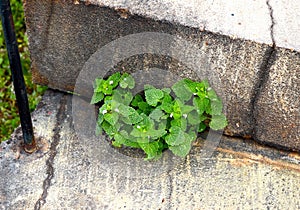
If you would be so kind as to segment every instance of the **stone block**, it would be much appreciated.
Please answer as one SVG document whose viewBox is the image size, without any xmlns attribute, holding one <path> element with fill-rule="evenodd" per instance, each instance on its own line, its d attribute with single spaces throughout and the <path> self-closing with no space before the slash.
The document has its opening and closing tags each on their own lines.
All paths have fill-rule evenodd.
<svg viewBox="0 0 300 210">
<path fill-rule="evenodd" d="M 285 49 L 275 48 L 279 52 L 272 62 L 274 49 L 268 45 L 222 35 L 205 31 L 201 28 L 193 28 L 162 20 L 156 20 L 132 14 L 126 9 L 111 8 L 93 5 L 87 2 L 83 3 L 70 1 L 49 1 L 27 0 L 25 4 L 25 11 L 32 62 L 33 79 L 37 83 L 46 85 L 54 89 L 79 92 L 89 98 L 92 92 L 92 84 L 95 77 L 117 70 L 132 72 L 139 70 L 148 71 L 154 68 L 166 70 L 181 77 L 188 77 L 194 79 L 199 79 L 206 77 L 212 80 L 213 86 L 226 104 L 225 110 L 229 123 L 224 133 L 233 136 L 240 136 L 254 139 L 267 144 L 281 146 L 295 150 L 300 150 L 300 145 L 294 143 L 295 139 L 299 139 L 299 111 L 299 100 L 299 93 L 296 88 L 299 87 L 299 62 L 291 63 L 292 57 L 287 58 L 291 51 Z M 116 41 L 129 35 L 134 35 L 144 32 L 167 34 L 176 38 L 161 43 L 153 37 L 141 44 L 143 53 L 137 54 L 133 51 L 129 57 L 121 57 L 132 46 L 138 45 L 133 41 L 126 42 L 116 47 Z M 111 50 L 112 56 L 107 64 L 109 68 L 100 69 L 105 66 L 89 66 L 95 70 L 86 75 L 86 81 L 77 87 L 75 85 L 83 69 L 87 67 L 86 63 L 92 55 L 105 47 Z M 288 118 L 291 122 L 290 130 L 285 130 L 283 124 L 276 121 L 287 117 L 285 113 L 276 109 L 281 104 L 270 103 L 266 107 L 266 98 L 262 95 L 276 87 L 276 94 L 283 95 L 294 92 L 293 99 L 286 100 L 281 97 L 287 107 L 294 107 L 294 111 L 288 111 Z M 288 87 L 282 89 L 282 85 L 277 85 L 282 79 L 288 81 L 288 73 L 280 70 L 281 77 L 274 76 L 269 68 L 277 69 L 276 65 L 284 65 L 293 72 L 296 83 L 286 83 Z M 277 134 L 288 131 L 285 138 L 281 140 Z M 162 51 L 155 51 L 155 47 L 161 45 Z M 180 59 L 193 63 L 191 67 Z M 276 112 L 277 119 L 269 118 Z M 189 47 L 187 43 L 193 43 L 193 47 Z M 268 83 L 266 79 L 270 71 L 270 75 Z M 269 138 L 269 133 L 273 130 L 275 131 Z M 276 132 L 277 138 L 271 138 Z M 94 56 L 95 62 L 101 63 L 103 61 L 97 61 Z M 204 67 L 200 74 L 198 70 Z"/>
</svg>

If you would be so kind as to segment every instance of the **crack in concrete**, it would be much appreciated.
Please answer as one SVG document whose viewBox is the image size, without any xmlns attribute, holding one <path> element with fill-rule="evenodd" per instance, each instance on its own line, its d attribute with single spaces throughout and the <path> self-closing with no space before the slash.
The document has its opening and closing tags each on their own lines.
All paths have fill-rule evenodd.
<svg viewBox="0 0 300 210">
<path fill-rule="evenodd" d="M 60 139 L 60 137 L 61 125 L 66 116 L 65 112 L 65 108 L 67 101 L 67 95 L 65 95 L 61 98 L 60 105 L 60 106 L 56 116 L 56 123 L 54 131 L 53 140 L 50 147 L 50 153 L 49 157 L 46 161 L 46 168 L 47 166 L 46 172 L 47 176 L 45 180 L 43 182 L 43 192 L 39 199 L 37 201 L 34 207 L 35 210 L 39 210 L 46 203 L 46 199 L 48 195 L 48 190 L 50 187 L 52 178 L 54 177 L 54 171 L 55 173 L 54 165 L 53 167 L 55 157 L 57 153 L 57 147 L 59 143 Z"/>
<path fill-rule="evenodd" d="M 269 12 L 271 20 L 270 33 L 271 38 L 272 42 L 272 47 L 275 48 L 276 46 L 274 35 L 274 30 L 275 22 L 273 13 L 274 13 L 272 6 L 270 4 L 270 0 L 267 0 L 266 3 L 268 7 Z"/>
<path fill-rule="evenodd" d="M 258 129 L 257 125 L 258 119 L 257 120 L 258 113 L 257 106 L 259 98 L 260 100 L 261 94 L 267 83 L 269 79 L 271 66 L 273 65 L 276 59 L 276 45 L 274 35 L 274 29 L 275 23 L 274 16 L 273 12 L 274 12 L 272 7 L 270 4 L 270 0 L 266 0 L 266 4 L 268 7 L 269 12 L 271 21 L 270 30 L 270 34 L 272 42 L 272 46 L 269 46 L 265 52 L 264 56 L 263 57 L 262 63 L 258 72 L 258 80 L 256 84 L 254 86 L 253 90 L 250 105 L 251 103 L 250 113 L 252 121 L 253 128 L 252 129 L 252 136 L 254 140 L 259 141 L 257 137 L 257 129 Z"/>
</svg>

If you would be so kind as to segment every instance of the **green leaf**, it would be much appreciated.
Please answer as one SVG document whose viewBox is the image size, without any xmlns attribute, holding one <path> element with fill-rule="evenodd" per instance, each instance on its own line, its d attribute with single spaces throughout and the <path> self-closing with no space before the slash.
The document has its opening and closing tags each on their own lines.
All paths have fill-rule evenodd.
<svg viewBox="0 0 300 210">
<path fill-rule="evenodd" d="M 218 97 L 216 93 L 213 89 L 209 89 L 207 92 L 207 94 L 208 98 L 212 101 L 218 100 Z"/>
<path fill-rule="evenodd" d="M 181 129 L 181 130 L 185 131 L 187 127 L 187 120 L 184 118 L 180 118 L 178 119 L 173 119 L 171 122 L 171 127 L 180 127 Z"/>
<path fill-rule="evenodd" d="M 135 81 L 133 77 L 127 73 L 124 73 L 121 78 L 120 81 L 120 87 L 125 89 L 126 88 L 128 87 L 129 89 L 133 89 L 135 85 Z"/>
<path fill-rule="evenodd" d="M 134 148 L 140 148 L 140 146 L 132 136 L 130 141 L 128 138 L 129 138 L 129 137 L 126 131 L 123 130 L 121 131 L 120 132 L 115 134 L 114 137 L 114 141 L 112 142 L 113 146 L 120 147 L 122 145 Z"/>
<path fill-rule="evenodd" d="M 132 130 L 132 126 L 131 125 L 129 129 L 129 126 L 127 129 L 126 126 L 125 126 L 121 128 L 123 129 L 121 130 L 120 130 L 119 134 L 121 135 L 126 139 L 130 138 L 129 137 L 128 131 Z"/>
<path fill-rule="evenodd" d="M 126 139 L 124 143 L 124 145 L 129 147 L 136 148 L 141 148 L 139 144 L 136 140 L 130 139 L 131 140 L 127 139 Z"/>
<path fill-rule="evenodd" d="M 107 80 L 103 85 L 103 87 L 102 92 L 106 95 L 111 95 L 114 87 L 112 86 L 114 85 L 109 83 L 112 82 Z"/>
<path fill-rule="evenodd" d="M 156 124 L 158 130 L 166 130 L 168 127 L 168 119 L 163 119 L 157 124 L 159 125 Z"/>
<path fill-rule="evenodd" d="M 196 110 L 194 106 L 186 105 L 183 104 L 181 105 L 180 106 L 182 114 L 187 114 L 192 111 L 195 110 Z"/>
<path fill-rule="evenodd" d="M 111 113 L 108 113 L 104 115 L 104 118 L 109 124 L 114 125 L 118 122 L 119 116 L 119 114 L 115 112 Z"/>
<path fill-rule="evenodd" d="M 135 126 L 134 127 L 130 134 L 131 135 L 139 139 L 136 140 L 140 143 L 144 143 L 146 142 L 155 140 L 167 134 L 166 129 L 165 131 L 166 124 L 158 129 L 155 129 L 154 122 L 154 121 L 144 114 L 140 114 L 143 118 L 144 119 Z"/>
<path fill-rule="evenodd" d="M 102 101 L 104 98 L 104 94 L 101 92 L 94 92 L 94 94 L 93 95 L 90 103 L 93 104 L 95 104 Z"/>
<path fill-rule="evenodd" d="M 170 130 L 170 134 L 167 135 L 165 139 L 167 144 L 173 146 L 179 145 L 184 143 L 186 141 L 185 137 L 185 133 L 181 128 L 181 127 L 176 126 L 172 126 Z"/>
<path fill-rule="evenodd" d="M 163 88 L 162 91 L 166 94 L 164 95 L 169 95 L 171 93 L 171 89 L 169 88 Z"/>
<path fill-rule="evenodd" d="M 105 101 L 105 103 L 101 106 L 99 110 L 99 115 L 101 113 L 103 115 L 111 111 L 112 109 L 112 107 L 111 102 L 113 101 Z"/>
<path fill-rule="evenodd" d="M 201 83 L 204 85 L 205 89 L 208 89 L 210 87 L 209 83 L 207 79 L 204 79 L 204 81 L 203 79 Z"/>
<path fill-rule="evenodd" d="M 125 105 L 129 105 L 131 102 L 133 98 L 133 96 L 131 92 L 129 91 L 124 90 L 120 89 L 115 89 L 117 90 L 113 90 L 113 95 L 112 100 L 117 101 L 115 102 L 121 103 Z"/>
<path fill-rule="evenodd" d="M 181 108 L 180 104 L 181 104 L 179 100 L 177 99 L 176 99 L 173 105 L 172 110 L 172 114 L 171 112 L 170 117 L 173 117 L 175 119 L 180 119 L 182 116 Z"/>
<path fill-rule="evenodd" d="M 214 100 L 216 101 L 211 101 L 211 106 L 209 110 L 208 108 L 208 113 L 212 115 L 220 115 L 222 112 L 223 106 L 221 100 Z"/>
<path fill-rule="evenodd" d="M 173 153 L 174 154 L 181 157 L 184 157 L 188 155 L 190 151 L 191 147 L 191 143 L 188 141 L 187 141 L 183 144 L 174 146 L 170 146 L 169 148 Z"/>
<path fill-rule="evenodd" d="M 165 94 L 163 99 L 162 100 L 161 109 L 167 113 L 171 114 L 173 110 L 173 100 L 171 96 L 166 94 Z"/>
<path fill-rule="evenodd" d="M 100 112 L 100 108 L 99 110 L 98 116 L 97 121 L 97 122 L 99 125 L 103 122 L 104 118 L 104 115 Z"/>
<path fill-rule="evenodd" d="M 185 136 L 188 142 L 192 142 L 196 140 L 197 136 L 196 131 L 195 129 L 190 129 L 192 130 L 188 132 L 190 133 L 185 133 Z"/>
<path fill-rule="evenodd" d="M 111 101 L 112 100 L 112 96 L 105 96 L 104 101 L 104 102 Z"/>
<path fill-rule="evenodd" d="M 143 113 L 139 116 L 143 119 L 137 124 L 140 128 L 138 129 L 145 131 L 147 131 L 154 127 L 154 123 L 153 120 L 151 120 L 148 116 Z"/>
<path fill-rule="evenodd" d="M 167 131 L 163 129 L 159 129 L 161 130 L 153 130 L 151 135 L 151 139 L 158 139 L 162 137 L 166 134 L 167 134 Z"/>
<path fill-rule="evenodd" d="M 155 142 L 146 143 L 142 144 L 140 144 L 141 148 L 143 149 L 146 154 L 147 155 L 146 160 L 156 159 L 160 158 L 162 154 L 162 150 L 163 146 L 161 142 L 159 142 L 155 141 Z"/>
<path fill-rule="evenodd" d="M 124 144 L 126 139 L 120 134 L 118 133 L 114 135 L 114 140 L 112 141 L 112 145 L 116 147 L 121 147 L 122 145 L 123 144 Z"/>
<path fill-rule="evenodd" d="M 112 145 L 115 147 L 121 148 L 120 147 L 123 145 L 121 144 L 117 141 L 112 141 Z"/>
<path fill-rule="evenodd" d="M 135 124 L 139 122 L 143 119 L 140 115 L 136 110 L 129 106 L 123 105 L 125 104 L 120 104 L 119 109 L 119 113 L 125 117 L 128 118 L 131 124 Z"/>
<path fill-rule="evenodd" d="M 177 97 L 181 100 L 184 101 L 189 101 L 193 94 L 189 88 L 187 87 L 186 83 L 182 80 L 181 80 L 177 82 L 172 86 L 172 89 Z"/>
<path fill-rule="evenodd" d="M 130 114 L 129 113 L 128 118 L 132 124 L 135 124 L 141 121 L 142 119 L 142 118 L 138 112 L 132 108 L 131 108 L 129 112 Z"/>
<path fill-rule="evenodd" d="M 105 80 L 97 78 L 95 80 L 95 85 L 94 92 L 102 92 L 103 86 L 105 82 Z"/>
<path fill-rule="evenodd" d="M 118 86 L 119 82 L 121 77 L 120 72 L 117 72 L 113 74 L 107 79 L 107 83 L 111 86 L 112 89 Z"/>
<path fill-rule="evenodd" d="M 125 123 L 127 125 L 131 125 L 132 127 L 132 124 L 129 118 L 124 116 L 120 116 L 119 119 L 119 120 L 121 123 Z"/>
<path fill-rule="evenodd" d="M 141 111 L 142 110 L 143 113 L 147 115 L 150 114 L 153 109 L 149 104 L 143 101 L 138 103 L 138 107 Z"/>
<path fill-rule="evenodd" d="M 206 98 L 194 97 L 193 102 L 194 106 L 195 106 L 197 111 L 199 115 L 202 115 L 208 108 L 210 104 L 210 102 L 208 98 Z"/>
<path fill-rule="evenodd" d="M 107 136 L 108 134 L 110 138 L 114 138 L 112 137 L 118 132 L 116 128 L 116 127 L 113 126 L 106 121 L 103 121 L 102 126 L 103 130 L 107 133 Z"/>
<path fill-rule="evenodd" d="M 156 121 L 160 121 L 160 118 L 164 116 L 164 115 L 163 111 L 159 108 L 154 109 L 150 114 L 149 117 L 155 120 Z"/>
<path fill-rule="evenodd" d="M 193 93 L 194 94 L 198 94 L 196 95 L 202 96 L 206 95 L 207 89 L 208 87 L 209 89 L 209 85 L 207 80 L 206 80 L 199 82 L 195 82 L 191 80 L 187 79 L 184 80 L 186 84 Z"/>
<path fill-rule="evenodd" d="M 115 134 L 114 136 L 114 140 L 112 141 L 112 145 L 116 147 L 120 147 L 124 144 L 125 140 L 124 137 L 119 134 Z"/>
<path fill-rule="evenodd" d="M 144 90 L 151 89 L 155 89 L 155 87 L 151 85 L 147 84 L 145 85 L 144 86 Z"/>
<path fill-rule="evenodd" d="M 135 127 L 134 127 L 131 132 L 130 135 L 137 138 L 142 138 L 147 137 L 146 130 L 145 132 Z"/>
<path fill-rule="evenodd" d="M 138 103 L 141 102 L 143 102 L 143 99 L 141 95 L 140 94 L 136 94 L 138 95 L 135 95 L 131 103 L 132 106 L 137 107 L 138 107 Z"/>
<path fill-rule="evenodd" d="M 199 115 L 199 119 L 201 123 L 202 122 L 210 118 L 207 116 L 205 115 L 207 114 L 201 114 L 203 115 Z"/>
<path fill-rule="evenodd" d="M 101 93 L 106 95 L 110 95 L 112 94 L 112 90 L 116 87 L 117 87 L 120 79 L 120 73 L 118 72 L 110 76 L 107 80 L 96 78 L 95 81 L 95 85 L 94 92 L 97 93 Z"/>
<path fill-rule="evenodd" d="M 200 122 L 199 116 L 198 112 L 194 110 L 195 111 L 193 111 L 189 113 L 188 112 L 187 120 L 188 118 L 188 123 L 192 125 L 198 125 Z"/>
<path fill-rule="evenodd" d="M 154 88 L 150 88 L 150 89 L 145 90 L 145 95 L 146 101 L 149 105 L 154 106 L 156 106 L 159 101 L 164 97 L 164 94 L 162 90 Z"/>
<path fill-rule="evenodd" d="M 220 114 L 222 115 L 213 115 L 211 120 L 209 124 L 210 128 L 212 128 L 214 130 L 219 130 L 223 129 L 227 126 L 227 122 L 226 118 L 224 114 Z"/>
<path fill-rule="evenodd" d="M 189 79 L 184 79 L 184 81 L 185 85 L 189 88 L 192 93 L 197 93 L 198 91 L 197 90 L 197 86 L 200 84 L 196 82 Z"/>
</svg>

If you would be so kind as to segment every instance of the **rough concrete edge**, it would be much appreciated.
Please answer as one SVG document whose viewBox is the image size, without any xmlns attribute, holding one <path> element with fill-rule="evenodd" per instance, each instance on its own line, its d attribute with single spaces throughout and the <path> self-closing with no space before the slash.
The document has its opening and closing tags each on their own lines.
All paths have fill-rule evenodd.
<svg viewBox="0 0 300 210">
<path fill-rule="evenodd" d="M 82 3 L 86 5 L 93 5 L 101 7 L 107 7 L 117 11 L 120 15 L 123 19 L 123 17 L 127 19 L 131 15 L 137 15 L 143 17 L 152 19 L 158 21 L 164 21 L 189 27 L 194 28 L 198 28 L 202 31 L 205 30 L 210 31 L 217 34 L 223 35 L 234 38 L 237 35 L 219 32 L 218 30 L 214 31 L 206 28 L 206 21 L 201 21 L 196 23 L 194 22 L 190 23 L 190 24 L 183 20 L 174 18 L 162 17 L 157 16 L 157 13 L 151 14 L 144 11 L 140 9 L 136 9 L 136 8 L 125 1 L 117 3 L 113 1 L 91 0 L 72 0 L 74 4 L 78 4 Z M 264 44 L 272 45 L 274 42 L 274 36 L 269 38 L 271 40 L 265 41 L 258 39 L 244 38 L 240 38 L 240 39 L 252 41 L 257 43 Z M 279 41 L 280 48 L 288 49 L 288 50 L 300 52 L 300 49 L 294 46 L 286 46 Z M 266 5 L 268 9 L 272 8 L 271 2 L 273 0 L 265 0 Z M 167 7 L 170 2 L 163 2 L 163 1 L 159 3 Z M 272 20 L 275 20 L 274 10 L 272 9 Z M 176 16 L 176 12 L 171 10 L 170 13 Z M 145 6 L 148 5 L 144 2 Z M 276 33 L 271 32 L 274 34 Z"/>
<path fill-rule="evenodd" d="M 164 23 L 165 22 L 175 26 L 178 25 L 199 30 L 200 32 L 204 32 L 213 34 L 213 35 L 222 37 L 223 36 L 227 37 L 232 40 L 248 41 L 252 43 L 256 43 L 262 45 L 270 46 L 268 50 L 266 51 L 265 56 L 266 60 L 260 69 L 264 69 L 268 66 L 267 61 L 271 60 L 276 55 L 270 55 L 277 49 L 284 49 L 284 51 L 292 51 L 298 52 L 295 50 L 276 46 L 274 35 L 274 27 L 276 23 L 274 18 L 273 11 L 272 7 L 269 0 L 266 1 L 266 4 L 268 7 L 270 15 L 270 35 L 272 42 L 271 44 L 261 43 L 251 40 L 237 37 L 233 37 L 228 35 L 217 32 L 212 32 L 203 28 L 197 28 L 189 26 L 184 25 L 173 21 L 163 20 L 157 19 L 140 14 L 134 14 L 136 13 L 131 14 L 128 10 L 120 7 L 107 6 L 103 4 L 99 3 L 92 3 L 92 1 L 74 0 L 58 0 L 64 3 L 68 3 L 77 5 L 78 4 L 86 5 L 87 6 L 91 5 L 109 9 L 113 12 L 117 12 L 121 18 L 127 19 L 129 15 L 133 15 L 141 18 L 152 19 L 156 21 Z M 45 78 L 41 76 L 37 70 L 37 67 L 33 59 L 31 66 L 33 73 L 33 80 L 36 84 L 45 85 L 49 85 L 51 86 L 51 82 L 50 82 Z M 57 90 L 64 91 L 63 88 L 58 87 L 50 87 Z M 42 48 L 46 47 L 47 40 L 43 40 L 43 44 Z M 53 2 L 51 2 L 49 11 L 52 11 L 53 7 Z M 43 81 L 39 82 L 34 78 L 39 78 L 40 76 Z M 48 18 L 49 20 L 45 22 L 49 22 L 51 18 L 51 14 Z M 25 17 L 26 26 L 28 23 L 28 19 L 27 21 Z M 28 0 L 24 0 L 24 6 Z M 30 42 L 29 44 L 29 50 L 30 48 Z M 49 30 L 48 28 L 44 30 Z M 71 92 L 73 90 L 68 90 Z"/>
</svg>

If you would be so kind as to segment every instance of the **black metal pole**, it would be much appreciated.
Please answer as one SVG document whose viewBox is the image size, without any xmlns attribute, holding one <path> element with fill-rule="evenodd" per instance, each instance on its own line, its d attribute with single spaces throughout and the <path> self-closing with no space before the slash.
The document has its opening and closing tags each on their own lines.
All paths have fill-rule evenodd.
<svg viewBox="0 0 300 210">
<path fill-rule="evenodd" d="M 0 0 L 0 6 L 2 23 L 5 40 L 12 74 L 12 78 L 19 111 L 20 118 L 22 129 L 25 146 L 24 147 L 25 151 L 30 153 L 35 152 L 36 146 L 33 133 L 33 129 L 29 107 L 24 78 L 23 76 L 18 46 L 14 29 L 14 24 L 9 0 Z"/>
</svg>

